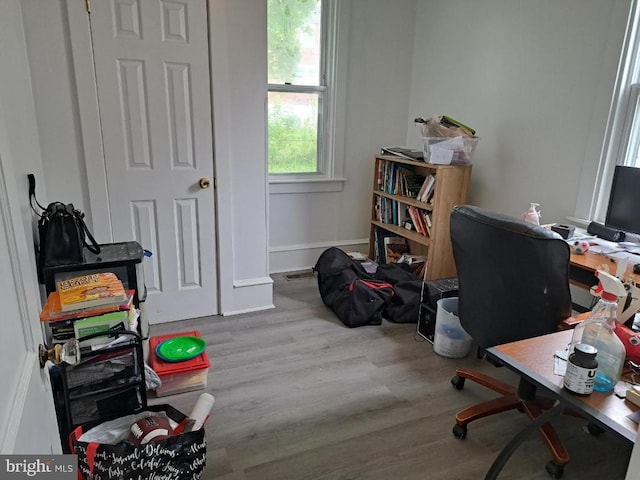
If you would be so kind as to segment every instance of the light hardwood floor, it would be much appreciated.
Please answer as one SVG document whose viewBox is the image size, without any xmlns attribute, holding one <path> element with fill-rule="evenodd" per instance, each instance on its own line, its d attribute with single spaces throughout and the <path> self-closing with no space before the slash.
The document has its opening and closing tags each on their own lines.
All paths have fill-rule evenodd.
<svg viewBox="0 0 640 480">
<path fill-rule="evenodd" d="M 207 465 L 203 479 L 232 480 L 366 480 L 482 479 L 501 448 L 528 422 L 524 413 L 508 412 L 471 423 L 466 440 L 455 439 L 451 431 L 456 410 L 495 395 L 470 381 L 458 392 L 448 382 L 458 366 L 468 366 L 516 383 L 516 377 L 505 368 L 496 368 L 472 354 L 464 359 L 447 359 L 434 354 L 432 346 L 415 335 L 415 324 L 390 324 L 346 329 L 321 302 L 315 278 L 289 280 L 275 274 L 274 310 L 229 317 L 212 317 L 151 326 L 151 335 L 198 329 L 205 338 L 211 363 L 207 389 L 216 399 L 212 416 L 206 426 Z M 554 423 L 572 458 L 563 479 L 624 479 L 632 445 L 610 432 L 595 438 L 584 432 L 586 421 L 564 415 Z M 502 471 L 500 479 L 546 480 L 550 478 L 543 469 L 550 456 L 536 434 L 520 447 Z M 201 392 L 193 392 L 153 399 L 149 403 L 170 403 L 187 414 Z"/>
</svg>

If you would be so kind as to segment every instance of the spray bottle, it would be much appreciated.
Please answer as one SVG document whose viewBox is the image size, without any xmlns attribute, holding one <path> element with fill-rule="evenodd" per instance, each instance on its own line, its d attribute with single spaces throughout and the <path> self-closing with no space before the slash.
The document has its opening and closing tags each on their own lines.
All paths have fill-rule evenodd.
<svg viewBox="0 0 640 480">
<path fill-rule="evenodd" d="M 574 330 L 570 347 L 570 352 L 576 344 L 581 343 L 593 346 L 597 349 L 597 361 L 598 365 L 593 390 L 601 392 L 612 391 L 621 375 L 625 360 L 625 347 L 618 337 L 614 332 L 617 321 L 618 297 L 626 297 L 627 293 L 621 281 L 614 276 L 599 270 L 595 272 L 599 282 L 592 294 L 601 297 L 587 320 L 578 325 Z"/>
<path fill-rule="evenodd" d="M 538 207 L 541 206 L 537 203 L 531 203 L 529 209 L 523 214 L 521 218 L 525 221 L 536 225 L 540 225 L 540 219 L 541 215 Z"/>
</svg>

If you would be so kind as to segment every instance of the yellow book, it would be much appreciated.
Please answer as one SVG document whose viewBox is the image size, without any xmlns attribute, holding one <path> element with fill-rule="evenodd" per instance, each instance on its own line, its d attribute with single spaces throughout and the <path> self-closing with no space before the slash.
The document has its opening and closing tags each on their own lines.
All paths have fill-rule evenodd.
<svg viewBox="0 0 640 480">
<path fill-rule="evenodd" d="M 66 312 L 91 307 L 121 303 L 127 300 L 127 296 L 122 283 L 113 272 L 100 272 L 98 273 L 90 274 L 59 281 L 56 284 L 56 290 L 58 293 L 61 307 L 61 311 Z"/>
</svg>

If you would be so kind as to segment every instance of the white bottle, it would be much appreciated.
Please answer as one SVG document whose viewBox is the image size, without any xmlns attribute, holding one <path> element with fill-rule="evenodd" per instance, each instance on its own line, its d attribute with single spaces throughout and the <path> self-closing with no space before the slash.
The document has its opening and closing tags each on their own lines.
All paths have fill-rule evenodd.
<svg viewBox="0 0 640 480">
<path fill-rule="evenodd" d="M 541 215 L 539 210 L 537 209 L 540 205 L 536 203 L 531 203 L 529 209 L 523 214 L 521 218 L 525 221 L 536 225 L 540 225 L 540 217 Z"/>
<path fill-rule="evenodd" d="M 596 271 L 599 282 L 596 292 L 602 296 L 588 318 L 574 329 L 571 346 L 581 343 L 593 346 L 597 349 L 596 359 L 598 364 L 593 389 L 600 392 L 607 392 L 612 391 L 620 378 L 624 364 L 626 354 L 624 345 L 614 332 L 617 320 L 618 297 L 626 295 L 623 284 L 615 277 L 602 271 Z"/>
</svg>

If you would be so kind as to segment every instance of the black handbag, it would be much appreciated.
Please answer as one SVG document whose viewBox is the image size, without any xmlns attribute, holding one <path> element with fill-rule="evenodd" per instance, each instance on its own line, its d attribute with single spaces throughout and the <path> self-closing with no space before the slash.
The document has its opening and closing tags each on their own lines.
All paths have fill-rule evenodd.
<svg viewBox="0 0 640 480">
<path fill-rule="evenodd" d="M 93 253 L 99 254 L 101 250 L 95 239 L 84 222 L 84 213 L 74 208 L 73 203 L 65 204 L 61 202 L 52 202 L 45 208 L 37 200 L 35 194 L 35 177 L 29 173 L 29 198 L 31 207 L 38 217 L 38 232 L 39 240 L 37 262 L 38 275 L 39 281 L 43 283 L 44 273 L 44 267 L 84 263 L 84 246 Z M 36 210 L 34 203 L 41 211 Z"/>
</svg>

